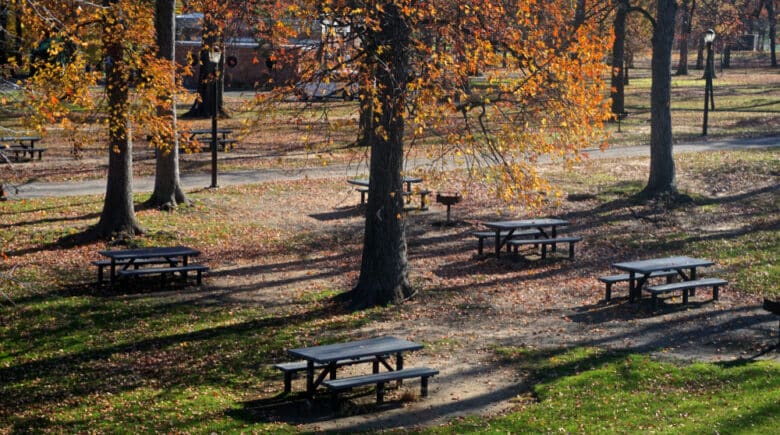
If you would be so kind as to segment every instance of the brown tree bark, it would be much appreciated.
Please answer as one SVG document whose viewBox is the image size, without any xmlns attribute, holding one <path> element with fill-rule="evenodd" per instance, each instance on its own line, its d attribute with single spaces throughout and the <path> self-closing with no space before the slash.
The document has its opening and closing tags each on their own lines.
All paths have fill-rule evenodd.
<svg viewBox="0 0 780 435">
<path fill-rule="evenodd" d="M 671 60 L 677 4 L 675 0 L 657 0 L 656 19 L 652 40 L 652 59 L 651 63 L 652 73 L 651 98 L 651 152 L 650 171 L 648 183 L 639 196 L 644 197 L 656 197 L 668 194 L 676 194 L 675 166 L 673 157 L 672 126 L 670 107 L 671 89 Z"/>
<path fill-rule="evenodd" d="M 209 50 L 213 47 L 219 46 L 221 35 L 220 30 L 209 13 L 204 13 L 201 49 L 200 48 L 199 54 L 198 85 L 197 89 L 198 97 L 189 110 L 181 118 L 207 118 L 212 116 L 214 106 L 213 101 L 212 83 L 216 76 L 219 81 L 217 89 L 217 116 L 225 116 L 225 112 L 223 106 L 223 89 L 224 75 L 217 73 L 224 70 L 224 51 L 219 63 L 216 67 L 209 59 Z"/>
<path fill-rule="evenodd" d="M 189 202 L 181 186 L 179 168 L 179 144 L 177 134 L 177 123 L 175 94 L 172 90 L 170 94 L 162 98 L 170 98 L 172 103 L 171 109 L 158 108 L 158 114 L 168 119 L 171 126 L 171 134 L 166 136 L 166 145 L 164 149 L 158 149 L 156 155 L 156 168 L 154 190 L 146 205 L 166 209 L 174 208 L 179 204 L 185 204 Z M 156 0 L 155 9 L 155 28 L 158 47 L 158 57 L 170 61 L 170 90 L 174 89 L 175 79 L 175 0 Z"/>
<path fill-rule="evenodd" d="M 392 3 L 385 5 L 378 31 L 369 31 L 366 44 L 369 55 L 377 60 L 374 68 L 381 111 L 373 113 L 379 124 L 367 132 L 371 145 L 369 193 L 366 209 L 365 233 L 359 280 L 353 290 L 347 294 L 351 307 L 356 308 L 399 303 L 415 294 L 408 280 L 407 248 L 403 212 L 404 202 L 402 186 L 404 111 L 406 100 L 406 85 L 409 80 L 409 66 L 408 51 L 410 44 L 410 30 L 397 6 Z"/>
<path fill-rule="evenodd" d="M 682 7 L 681 20 L 682 18 L 679 52 L 679 60 L 677 68 L 676 75 L 688 75 L 688 44 L 692 30 L 693 19 L 696 5 L 695 0 L 690 2 L 690 7 L 688 6 L 689 2 L 688 0 L 683 2 Z"/>
<path fill-rule="evenodd" d="M 771 61 L 771 67 L 778 67 L 776 52 L 776 41 L 777 37 L 776 30 L 776 26 L 777 18 L 775 12 L 774 4 L 774 0 L 765 0 L 769 24 L 770 55 Z"/>
<path fill-rule="evenodd" d="M 695 69 L 699 70 L 704 68 L 704 44 L 703 37 L 699 37 L 701 38 L 698 38 L 697 51 L 697 55 Z"/>
<path fill-rule="evenodd" d="M 108 101 L 109 157 L 107 184 L 103 208 L 99 221 L 94 228 L 97 236 L 103 238 L 139 234 L 144 231 L 136 220 L 132 192 L 132 145 L 129 115 L 129 94 L 130 72 L 124 61 L 124 50 L 123 41 L 114 34 L 103 33 L 106 57 L 112 59 L 106 73 Z M 103 5 L 112 8 L 117 0 L 104 0 Z"/>
<path fill-rule="evenodd" d="M 614 38 L 612 49 L 611 100 L 612 98 L 611 108 L 614 115 L 619 117 L 625 114 L 624 98 L 625 80 L 624 66 L 625 64 L 624 55 L 625 51 L 626 21 L 629 9 L 628 1 L 622 0 L 617 0 L 615 13 L 615 17 L 613 22 Z"/>
</svg>

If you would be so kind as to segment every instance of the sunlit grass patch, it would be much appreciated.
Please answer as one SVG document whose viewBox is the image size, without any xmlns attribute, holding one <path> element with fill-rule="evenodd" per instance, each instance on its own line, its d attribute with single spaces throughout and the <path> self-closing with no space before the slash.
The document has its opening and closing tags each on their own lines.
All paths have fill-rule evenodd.
<svg viewBox="0 0 780 435">
<path fill-rule="evenodd" d="M 770 433 L 780 424 L 780 366 L 770 362 L 748 362 L 733 364 L 705 364 L 679 365 L 655 361 L 644 355 L 613 353 L 591 349 L 550 350 L 504 349 L 498 350 L 507 360 L 517 364 L 518 370 L 529 371 L 531 394 L 536 400 L 519 400 L 515 411 L 505 416 L 485 419 L 470 418 L 430 431 L 445 433 L 481 433 L 622 432 L 698 433 L 707 432 L 730 433 Z"/>
</svg>

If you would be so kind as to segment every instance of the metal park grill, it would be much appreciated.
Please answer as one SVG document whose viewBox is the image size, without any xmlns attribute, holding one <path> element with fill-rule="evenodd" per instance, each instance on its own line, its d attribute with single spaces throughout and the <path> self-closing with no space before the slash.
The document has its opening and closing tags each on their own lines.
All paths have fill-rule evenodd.
<svg viewBox="0 0 780 435">
<path fill-rule="evenodd" d="M 443 192 L 439 192 L 436 196 L 436 202 L 446 205 L 447 209 L 446 220 L 444 225 L 453 225 L 454 223 L 451 219 L 451 206 L 460 202 L 462 197 L 459 193 Z"/>
</svg>

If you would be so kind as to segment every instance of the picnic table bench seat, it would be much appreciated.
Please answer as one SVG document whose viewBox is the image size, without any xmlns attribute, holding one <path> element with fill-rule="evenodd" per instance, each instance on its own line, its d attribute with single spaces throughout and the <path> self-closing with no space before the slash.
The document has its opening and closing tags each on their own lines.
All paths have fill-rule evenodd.
<svg viewBox="0 0 780 435">
<path fill-rule="evenodd" d="M 384 400 L 384 387 L 385 383 L 393 381 L 421 377 L 421 396 L 426 397 L 428 393 L 428 378 L 437 375 L 440 371 L 426 367 L 417 367 L 405 369 L 337 379 L 325 380 L 322 384 L 332 391 L 334 405 L 338 405 L 338 394 L 356 387 L 374 384 L 376 385 L 377 403 L 381 405 Z"/>
<path fill-rule="evenodd" d="M 582 240 L 582 237 L 574 236 L 568 236 L 566 237 L 542 238 L 531 238 L 527 239 L 517 238 L 512 238 L 507 241 L 507 245 L 512 247 L 514 252 L 517 253 L 521 245 L 528 245 L 541 246 L 541 257 L 542 259 L 546 258 L 547 250 L 548 245 L 554 246 L 555 244 L 562 243 L 569 243 L 569 259 L 574 259 L 574 245 L 578 242 Z"/>
<path fill-rule="evenodd" d="M 174 266 L 168 267 L 150 268 L 128 269 L 116 271 L 119 277 L 134 277 L 153 274 L 160 274 L 164 283 L 166 275 L 180 272 L 186 278 L 188 272 L 196 272 L 196 281 L 197 285 L 201 285 L 202 281 L 202 272 L 209 270 L 209 267 L 201 264 L 190 264 L 186 265 Z"/>
<path fill-rule="evenodd" d="M 14 160 L 19 161 L 20 156 L 23 157 L 29 153 L 30 155 L 30 159 L 34 159 L 34 154 L 37 153 L 38 155 L 38 160 L 42 160 L 42 155 L 48 148 L 32 148 L 24 146 L 15 145 L 5 148 L 0 149 L 0 152 L 4 152 L 7 156 L 12 151 L 14 155 Z"/>
<path fill-rule="evenodd" d="M 291 393 L 291 382 L 294 375 L 307 369 L 307 361 L 302 360 L 300 361 L 295 361 L 275 364 L 273 367 L 283 372 L 284 374 L 284 393 Z M 336 368 L 351 365 L 371 362 L 375 363 L 376 369 L 378 369 L 378 365 L 379 359 L 374 356 L 368 356 L 357 358 L 340 360 L 336 362 Z M 328 364 L 314 363 L 314 368 L 323 368 Z"/>
<path fill-rule="evenodd" d="M 495 231 L 488 230 L 486 231 L 476 231 L 471 234 L 478 238 L 478 255 L 482 256 L 484 245 L 484 239 L 489 238 L 495 238 L 496 234 Z M 515 231 L 512 235 L 512 237 L 519 237 L 519 238 L 531 236 L 537 236 L 542 234 L 538 230 L 534 229 L 529 230 Z M 506 237 L 509 233 L 509 231 L 500 231 L 500 237 Z M 509 251 L 509 246 L 507 246 L 507 250 Z"/>
<path fill-rule="evenodd" d="M 611 296 L 612 284 L 619 282 L 626 282 L 630 280 L 630 274 L 624 273 L 626 274 L 618 274 L 598 277 L 598 280 L 606 284 L 605 300 L 610 302 Z M 672 278 L 678 274 L 676 270 L 666 270 L 664 271 L 658 271 L 650 273 L 648 277 L 650 278 L 661 277 L 667 277 L 667 283 L 670 283 Z"/>
<path fill-rule="evenodd" d="M 148 258 L 136 259 L 133 263 L 134 268 L 138 269 L 140 266 L 154 264 L 168 264 L 174 266 L 179 262 L 175 259 L 169 260 L 160 256 L 159 258 Z M 107 259 L 103 260 L 95 260 L 90 263 L 98 267 L 98 283 L 102 283 L 104 274 L 103 269 L 111 266 L 111 260 Z M 115 265 L 123 266 L 127 264 L 128 260 L 118 260 Z"/>
<path fill-rule="evenodd" d="M 672 292 L 678 290 L 682 290 L 683 304 L 688 304 L 689 289 L 692 296 L 696 288 L 701 287 L 712 287 L 713 300 L 718 300 L 718 291 L 719 287 L 727 285 L 729 281 L 719 278 L 702 278 L 696 280 L 675 282 L 664 284 L 654 285 L 645 287 L 645 290 L 652 294 L 652 301 L 653 309 L 657 308 L 658 299 L 658 295 L 663 293 Z"/>
</svg>

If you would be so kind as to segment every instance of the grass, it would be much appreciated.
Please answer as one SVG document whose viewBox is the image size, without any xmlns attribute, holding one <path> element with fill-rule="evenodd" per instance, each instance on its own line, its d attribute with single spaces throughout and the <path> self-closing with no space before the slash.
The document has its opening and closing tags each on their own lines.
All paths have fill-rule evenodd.
<svg viewBox="0 0 780 435">
<path fill-rule="evenodd" d="M 535 350 L 509 348 L 498 351 L 519 370 L 529 371 L 536 382 L 529 387 L 527 394 L 518 397 L 515 411 L 505 416 L 489 419 L 469 418 L 429 432 L 436 433 L 550 433 L 554 432 L 621 433 L 772 433 L 780 423 L 780 366 L 769 362 L 679 365 L 655 361 L 644 355 L 606 352 L 590 348 Z"/>
</svg>

